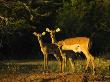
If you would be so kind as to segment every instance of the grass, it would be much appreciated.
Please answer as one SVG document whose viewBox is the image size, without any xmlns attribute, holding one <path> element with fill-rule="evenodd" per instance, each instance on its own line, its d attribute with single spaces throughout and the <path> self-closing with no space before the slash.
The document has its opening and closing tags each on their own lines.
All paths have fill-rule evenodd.
<svg viewBox="0 0 110 82">
<path fill-rule="evenodd" d="M 103 58 L 97 58 L 95 59 L 96 67 L 96 74 L 104 76 L 109 75 L 110 77 L 110 60 L 107 60 Z"/>
<path fill-rule="evenodd" d="M 18 63 L 20 62 L 14 61 L 8 61 L 10 62 L 1 63 L 0 66 L 0 73 L 27 73 L 31 72 L 42 73 L 43 71 L 43 61 L 37 61 L 39 62 L 33 61 L 29 61 L 31 62 L 27 61 L 26 63 L 26 60 L 23 64 L 23 62 Z M 95 58 L 96 72 L 97 75 L 104 75 L 102 76 L 109 75 L 110 77 L 110 60 L 106 60 L 102 58 Z M 74 73 L 83 73 L 85 68 L 86 62 L 85 60 L 77 60 L 73 61 L 75 62 L 75 69 Z M 60 70 L 60 66 L 58 62 L 56 61 L 49 61 L 49 68 L 50 72 L 59 72 Z M 67 67 L 65 68 L 65 72 L 69 72 L 72 73 L 72 70 L 70 65 L 68 61 Z M 87 69 L 90 70 L 91 70 L 91 68 Z M 88 72 L 91 73 L 91 72 L 92 71 Z M 90 65 L 89 67 L 91 67 Z"/>
<path fill-rule="evenodd" d="M 60 80 L 61 80 L 61 81 L 57 81 L 59 82 L 63 82 L 62 81 L 63 80 L 64 81 L 68 79 L 69 81 L 70 82 L 72 81 L 70 81 L 70 80 L 74 80 L 76 79 L 73 78 L 77 78 L 76 80 L 78 80 L 79 78 L 79 80 L 83 79 L 84 81 L 84 82 L 89 79 L 89 80 L 93 80 L 95 79 L 91 79 L 93 78 L 91 68 L 89 68 L 87 73 L 85 73 L 84 72 L 85 67 L 86 63 L 86 60 L 77 60 L 73 61 L 75 62 L 75 68 L 74 73 L 72 70 L 69 61 L 66 68 L 65 69 L 65 74 L 68 74 L 66 75 L 62 74 L 64 75 L 59 74 L 60 68 L 60 66 L 58 62 L 56 61 L 49 61 L 49 71 L 50 75 L 46 74 L 42 75 L 45 71 L 44 69 L 43 71 L 43 61 L 17 61 L 11 60 L 13 61 L 1 62 L 0 65 L 0 82 L 16 82 L 18 81 L 16 80 L 21 80 L 17 82 L 29 82 L 33 81 L 32 80 L 36 82 L 43 82 L 48 80 L 50 82 L 52 81 L 49 80 L 51 80 L 53 81 L 51 82 L 55 82 L 52 80 L 55 80 L 55 81 Z M 109 76 L 110 78 L 110 60 L 107 60 L 103 58 L 97 57 L 99 58 L 95 58 L 96 69 L 96 73 L 95 76 L 100 76 L 100 78 L 96 77 L 94 78 L 96 79 L 98 79 L 94 81 L 101 80 L 99 81 L 105 80 Z M 27 77 L 28 79 L 30 81 L 27 81 Z M 17 78 L 18 78 L 19 76 L 19 79 L 14 79 Z M 67 75 L 70 74 L 72 75 Z M 92 76 L 87 76 L 90 75 Z M 5 79 L 8 78 L 10 79 Z M 86 76 L 84 75 L 86 74 Z M 73 82 L 75 81 L 73 81 L 71 82 Z M 13 78 L 13 81 L 12 80 Z M 36 80 L 38 81 L 35 81 Z"/>
</svg>

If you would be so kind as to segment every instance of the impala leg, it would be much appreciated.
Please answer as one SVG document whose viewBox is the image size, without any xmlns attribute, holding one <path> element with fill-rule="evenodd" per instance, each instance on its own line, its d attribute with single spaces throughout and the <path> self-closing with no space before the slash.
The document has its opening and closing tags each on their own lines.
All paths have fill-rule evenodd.
<svg viewBox="0 0 110 82">
<path fill-rule="evenodd" d="M 67 62 L 66 64 L 67 59 L 64 52 L 63 54 L 62 52 L 63 64 L 63 70 L 64 72 L 66 65 L 67 67 Z"/>
<path fill-rule="evenodd" d="M 72 58 L 69 58 L 69 61 L 71 65 L 73 73 L 75 70 L 75 64 L 74 66 Z"/>
<path fill-rule="evenodd" d="M 95 73 L 95 65 L 93 61 L 91 61 L 93 68 L 93 76 Z"/>
<path fill-rule="evenodd" d="M 83 49 L 82 51 L 85 55 L 87 59 L 87 62 L 85 70 L 87 70 L 90 62 L 91 60 L 91 56 L 88 51 L 89 50 Z"/>
<path fill-rule="evenodd" d="M 87 70 L 90 62 L 90 58 L 87 58 L 87 62 L 85 70 Z"/>
<path fill-rule="evenodd" d="M 65 61 L 63 57 L 62 68 L 62 72 L 64 72 L 65 66 L 65 62 L 64 64 Z"/>
<path fill-rule="evenodd" d="M 65 68 L 65 57 L 62 57 L 61 62 L 61 72 L 64 72 Z"/>
<path fill-rule="evenodd" d="M 62 72 L 66 71 L 65 70 L 66 64 L 66 57 L 62 57 Z"/>
<path fill-rule="evenodd" d="M 93 69 L 93 76 L 95 73 L 95 67 L 94 58 L 91 54 L 91 62 Z"/>
<path fill-rule="evenodd" d="M 56 60 L 60 62 L 60 60 L 58 56 L 56 55 L 58 54 L 54 54 L 54 56 L 56 59 Z"/>
<path fill-rule="evenodd" d="M 63 67 L 62 62 L 62 60 L 60 63 L 60 71 L 63 72 L 62 65 Z"/>
<path fill-rule="evenodd" d="M 61 57 L 56 54 L 54 54 L 54 56 L 57 60 L 60 66 L 60 71 L 63 72 L 63 61 L 62 57 Z"/>
<path fill-rule="evenodd" d="M 62 52 L 62 56 L 64 68 L 66 67 L 67 63 L 67 59 L 64 52 L 63 54 Z"/>
<path fill-rule="evenodd" d="M 60 71 L 61 73 L 64 72 L 64 67 L 63 60 L 62 60 L 58 63 L 60 63 Z"/>
<path fill-rule="evenodd" d="M 65 53 L 62 52 L 62 50 L 61 46 L 58 45 L 59 50 L 60 52 L 62 64 L 62 70 L 64 73 L 65 66 L 66 60 L 65 62 L 66 58 Z"/>
<path fill-rule="evenodd" d="M 44 71 L 46 68 L 46 55 L 44 55 Z"/>
<path fill-rule="evenodd" d="M 46 69 L 48 69 L 48 54 L 46 54 Z"/>
<path fill-rule="evenodd" d="M 62 54 L 64 61 L 64 67 L 68 66 L 67 65 L 67 60 L 66 53 L 62 53 Z"/>
<path fill-rule="evenodd" d="M 44 70 L 47 69 L 48 69 L 48 54 L 45 54 L 44 57 Z"/>
</svg>

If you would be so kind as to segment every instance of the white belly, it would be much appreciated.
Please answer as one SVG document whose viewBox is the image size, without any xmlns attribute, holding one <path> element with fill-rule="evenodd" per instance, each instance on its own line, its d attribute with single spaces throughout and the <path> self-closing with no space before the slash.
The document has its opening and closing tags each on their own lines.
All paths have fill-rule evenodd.
<svg viewBox="0 0 110 82">
<path fill-rule="evenodd" d="M 81 52 L 81 48 L 79 44 L 75 44 L 73 45 L 63 45 L 62 48 L 64 50 L 73 50 L 75 52 Z"/>
</svg>

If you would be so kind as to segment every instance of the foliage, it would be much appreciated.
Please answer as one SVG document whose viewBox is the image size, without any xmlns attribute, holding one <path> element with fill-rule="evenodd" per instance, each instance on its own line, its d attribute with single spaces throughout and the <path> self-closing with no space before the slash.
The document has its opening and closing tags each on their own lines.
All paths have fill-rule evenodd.
<svg viewBox="0 0 110 82">
<path fill-rule="evenodd" d="M 102 51 L 107 52 L 110 48 L 110 40 L 108 39 L 110 34 L 110 8 L 109 10 L 110 5 L 110 1 L 108 0 L 62 0 L 46 0 L 48 1 L 42 0 L 0 0 L 0 47 L 1 51 L 0 54 L 8 53 L 9 54 L 14 54 L 14 52 L 19 53 L 17 52 L 21 52 L 20 54 L 25 51 L 25 52 L 30 51 L 31 54 L 39 53 L 41 52 L 37 52 L 36 47 L 39 48 L 35 38 L 33 38 L 32 32 L 35 31 L 40 32 L 44 31 L 46 27 L 55 28 L 57 27 L 62 28 L 63 31 L 60 33 L 63 33 L 63 35 L 57 34 L 56 35 L 57 38 L 62 39 L 67 37 L 82 36 L 87 36 L 91 38 L 94 45 L 93 44 L 93 49 L 95 49 L 91 51 L 98 51 L 98 52 Z M 48 43 L 48 38 L 46 40 Z"/>
<path fill-rule="evenodd" d="M 45 23 L 44 22 L 46 21 L 44 21 L 46 17 L 48 17 L 51 13 L 51 9 L 50 11 L 47 5 L 47 3 L 44 3 L 31 0 L 12 0 L 8 1 L 4 0 L 5 1 L 0 1 L 0 47 L 2 50 L 2 54 L 5 48 L 5 50 L 6 50 L 8 54 L 15 54 L 13 53 L 17 51 L 21 51 L 21 49 L 22 47 L 23 49 L 25 49 L 31 47 L 33 47 L 32 38 L 32 32 L 35 31 L 41 31 L 41 28 L 45 29 L 43 27 Z M 27 37 L 28 37 L 28 38 L 27 42 L 25 42 Z M 24 43 L 28 43 L 29 44 L 24 44 Z M 21 46 L 25 46 L 23 47 Z M 19 47 L 20 47 L 21 47 L 20 49 Z M 31 53 L 31 50 L 30 51 Z"/>
<path fill-rule="evenodd" d="M 72 29 L 72 32 L 75 34 L 85 31 L 86 31 L 88 35 L 90 32 L 92 35 L 93 31 L 97 32 L 98 31 L 102 31 L 100 30 L 108 32 L 109 31 L 110 33 L 109 20 L 109 2 L 108 4 L 104 2 L 99 1 L 98 3 L 98 0 L 92 0 L 88 1 L 84 0 L 71 0 L 71 2 L 64 2 L 64 4 L 63 9 L 62 7 L 59 11 L 58 21 L 56 22 L 58 22 L 58 26 L 64 28 Z"/>
<path fill-rule="evenodd" d="M 91 38 L 96 46 L 95 46 L 94 50 L 98 46 L 99 49 L 102 48 L 104 49 L 101 49 L 105 51 L 107 48 L 107 44 L 108 46 L 110 39 L 109 41 L 110 25 L 109 26 L 110 19 L 109 21 L 110 15 L 109 17 L 110 13 L 109 11 L 110 11 L 109 7 L 110 5 L 110 1 L 108 0 L 72 0 L 69 2 L 70 1 L 65 1 L 63 7 L 59 9 L 57 19 L 57 25 L 55 26 L 62 28 L 64 34 L 69 34 L 67 35 L 71 37 L 78 36 L 86 36 Z M 106 41 L 103 40 L 105 39 Z M 98 51 L 97 49 L 96 51 Z M 108 37 L 105 37 L 106 36 Z"/>
</svg>

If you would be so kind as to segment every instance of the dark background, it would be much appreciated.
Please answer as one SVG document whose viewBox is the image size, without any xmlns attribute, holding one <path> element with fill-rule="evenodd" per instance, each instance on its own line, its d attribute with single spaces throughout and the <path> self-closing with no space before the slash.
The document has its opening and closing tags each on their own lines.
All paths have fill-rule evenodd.
<svg viewBox="0 0 110 82">
<path fill-rule="evenodd" d="M 76 2 L 73 1 L 75 0 L 0 0 L 0 60 L 6 60 L 17 59 L 21 60 L 26 59 L 41 59 L 43 56 L 40 50 L 39 44 L 36 37 L 32 34 L 35 31 L 39 33 L 42 33 L 47 27 L 51 29 L 55 29 L 59 27 L 62 31 L 58 33 L 56 33 L 56 37 L 57 41 L 67 38 L 72 37 L 80 36 L 84 36 L 89 37 L 92 42 L 91 49 L 90 47 L 90 52 L 95 56 L 104 56 L 110 52 L 110 37 L 109 39 L 110 33 L 110 19 L 109 21 L 110 15 L 110 1 L 108 0 L 76 0 Z M 47 33 L 43 38 L 44 43 L 50 43 L 51 41 L 49 34 Z"/>
</svg>

